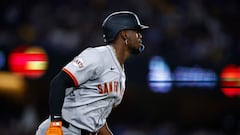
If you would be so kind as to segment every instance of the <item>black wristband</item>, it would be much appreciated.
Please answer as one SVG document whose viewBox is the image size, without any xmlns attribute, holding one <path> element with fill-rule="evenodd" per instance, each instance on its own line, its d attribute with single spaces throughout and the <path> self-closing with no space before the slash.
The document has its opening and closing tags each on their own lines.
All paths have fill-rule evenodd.
<svg viewBox="0 0 240 135">
<path fill-rule="evenodd" d="M 53 115 L 52 117 L 51 115 L 51 121 L 62 121 L 62 116 L 57 116 Z"/>
</svg>

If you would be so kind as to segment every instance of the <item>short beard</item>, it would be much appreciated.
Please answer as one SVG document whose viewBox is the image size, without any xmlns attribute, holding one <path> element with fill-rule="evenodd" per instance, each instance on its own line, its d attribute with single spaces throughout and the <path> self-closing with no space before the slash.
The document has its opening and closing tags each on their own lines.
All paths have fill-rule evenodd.
<svg viewBox="0 0 240 135">
<path fill-rule="evenodd" d="M 143 52 L 145 47 L 144 46 L 142 43 L 141 45 L 138 49 L 134 48 L 130 48 L 130 51 L 131 53 L 136 55 Z"/>
<path fill-rule="evenodd" d="M 136 55 L 140 53 L 139 49 L 134 48 L 130 48 L 130 53 Z"/>
</svg>

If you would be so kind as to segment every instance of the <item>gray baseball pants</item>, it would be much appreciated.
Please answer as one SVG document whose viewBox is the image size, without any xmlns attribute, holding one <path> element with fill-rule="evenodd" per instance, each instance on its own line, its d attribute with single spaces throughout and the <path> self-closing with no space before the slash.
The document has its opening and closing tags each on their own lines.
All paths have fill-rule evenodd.
<svg viewBox="0 0 240 135">
<path fill-rule="evenodd" d="M 47 119 L 40 124 L 37 131 L 36 130 L 36 135 L 46 135 L 46 132 L 49 127 L 50 123 L 50 118 Z M 68 128 L 64 127 L 62 127 L 63 134 L 66 135 L 81 135 L 81 131 L 82 130 L 78 129 L 75 128 L 70 125 Z"/>
</svg>

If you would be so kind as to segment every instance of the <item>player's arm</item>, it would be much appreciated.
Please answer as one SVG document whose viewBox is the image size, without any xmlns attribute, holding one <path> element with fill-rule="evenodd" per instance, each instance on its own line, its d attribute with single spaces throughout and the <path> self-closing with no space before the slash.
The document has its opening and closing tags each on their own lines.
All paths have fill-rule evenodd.
<svg viewBox="0 0 240 135">
<path fill-rule="evenodd" d="M 75 86 L 74 82 L 70 76 L 64 71 L 62 69 L 51 81 L 50 86 L 49 101 L 50 113 L 51 117 L 51 121 L 54 121 L 61 120 L 61 112 L 64 100 L 65 94 L 65 92 L 66 88 L 73 87 Z"/>
<path fill-rule="evenodd" d="M 75 85 L 74 82 L 70 76 L 64 71 L 60 71 L 51 81 L 50 86 L 49 103 L 49 107 L 50 111 L 51 122 L 50 126 L 47 131 L 47 135 L 62 135 L 62 116 L 61 112 L 64 100 L 66 87 L 67 88 L 72 87 Z"/>
<path fill-rule="evenodd" d="M 99 129 L 101 130 L 98 131 L 98 135 L 113 135 L 113 134 L 109 128 L 108 127 L 107 123 L 105 123 L 103 127 Z"/>
</svg>

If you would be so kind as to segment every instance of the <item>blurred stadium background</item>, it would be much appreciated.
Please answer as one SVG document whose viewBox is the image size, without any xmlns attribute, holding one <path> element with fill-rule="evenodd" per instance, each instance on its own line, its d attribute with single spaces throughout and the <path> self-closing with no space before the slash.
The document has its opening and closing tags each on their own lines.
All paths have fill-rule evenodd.
<svg viewBox="0 0 240 135">
<path fill-rule="evenodd" d="M 33 135 L 37 127 L 48 115 L 48 97 L 49 83 L 52 78 L 65 64 L 86 47 L 99 45 L 103 44 L 101 25 L 104 18 L 113 11 L 128 10 L 136 12 L 143 23 L 149 25 L 150 29 L 143 33 L 144 42 L 146 46 L 146 51 L 137 57 L 132 57 L 126 62 L 127 88 L 123 102 L 118 108 L 114 109 L 109 118 L 109 126 L 116 135 L 240 135 L 240 129 L 240 47 L 240 2 L 236 0 L 48 0 L 37 0 L 33 1 L 23 0 L 2 0 L 0 4 L 0 103 L 1 107 L 0 116 L 0 135 Z"/>
</svg>

